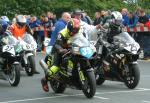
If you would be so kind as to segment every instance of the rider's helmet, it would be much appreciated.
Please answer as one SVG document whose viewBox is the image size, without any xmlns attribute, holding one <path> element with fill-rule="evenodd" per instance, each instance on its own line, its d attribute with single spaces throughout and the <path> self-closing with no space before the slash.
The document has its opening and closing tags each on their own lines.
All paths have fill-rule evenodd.
<svg viewBox="0 0 150 103">
<path fill-rule="evenodd" d="M 80 28 L 80 20 L 74 18 L 68 22 L 67 27 L 67 28 L 69 31 L 70 36 L 74 36 L 77 32 L 78 34 L 78 32 Z"/>
<path fill-rule="evenodd" d="M 27 20 L 24 15 L 18 15 L 16 18 L 16 23 L 21 27 L 25 26 L 27 22 Z"/>
<path fill-rule="evenodd" d="M 122 14 L 120 12 L 116 11 L 115 11 L 111 13 L 112 17 L 112 23 L 117 26 L 118 26 L 122 25 L 123 19 Z"/>
<path fill-rule="evenodd" d="M 1 16 L 1 20 L 5 21 L 5 22 L 9 23 L 9 18 L 6 16 Z"/>
<path fill-rule="evenodd" d="M 121 32 L 121 28 L 123 20 L 122 14 L 121 13 L 117 11 L 113 11 L 111 14 L 111 17 L 110 28 L 112 32 L 113 33 L 117 34 Z"/>
</svg>

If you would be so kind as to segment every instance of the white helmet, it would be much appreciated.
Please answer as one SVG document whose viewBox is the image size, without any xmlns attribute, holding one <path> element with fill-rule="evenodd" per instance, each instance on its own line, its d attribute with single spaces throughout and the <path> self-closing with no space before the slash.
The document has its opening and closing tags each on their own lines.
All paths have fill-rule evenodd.
<svg viewBox="0 0 150 103">
<path fill-rule="evenodd" d="M 7 22 L 9 22 L 9 18 L 6 16 L 1 16 L 1 19 Z"/>
<path fill-rule="evenodd" d="M 114 19 L 113 22 L 114 24 L 118 25 L 118 26 L 122 24 L 123 20 L 122 14 L 121 13 L 117 11 L 114 11 L 110 14 L 112 15 L 112 19 Z"/>
<path fill-rule="evenodd" d="M 16 17 L 16 21 L 18 25 L 23 26 L 27 23 L 27 20 L 24 15 L 19 15 Z"/>
</svg>

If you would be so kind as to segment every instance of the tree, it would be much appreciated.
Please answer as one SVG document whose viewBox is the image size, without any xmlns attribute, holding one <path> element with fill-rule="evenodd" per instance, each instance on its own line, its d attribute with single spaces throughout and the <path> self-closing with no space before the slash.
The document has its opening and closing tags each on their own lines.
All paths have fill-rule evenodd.
<svg viewBox="0 0 150 103">
<path fill-rule="evenodd" d="M 150 8 L 147 3 L 148 3 L 149 0 L 138 0 L 138 2 L 137 4 L 133 3 L 130 3 L 133 5 L 123 3 L 123 0 L 0 0 L 0 14 L 2 15 L 6 15 L 10 17 L 14 17 L 15 14 L 33 14 L 38 16 L 45 12 L 50 11 L 54 12 L 58 16 L 60 16 L 62 12 L 67 11 L 72 11 L 77 8 L 81 9 L 85 11 L 91 16 L 95 15 L 94 14 L 94 12 L 99 11 L 103 9 L 106 10 L 110 9 L 111 10 L 119 10 L 122 8 L 127 7 L 132 10 L 135 10 L 137 6 L 137 5 L 145 8 L 148 9 Z M 127 0 L 130 1 L 134 1 L 132 0 Z"/>
</svg>

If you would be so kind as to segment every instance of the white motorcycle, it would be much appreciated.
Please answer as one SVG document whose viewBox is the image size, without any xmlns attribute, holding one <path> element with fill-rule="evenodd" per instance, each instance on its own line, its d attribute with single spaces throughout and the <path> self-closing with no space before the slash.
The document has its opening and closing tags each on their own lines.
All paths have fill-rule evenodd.
<svg viewBox="0 0 150 103">
<path fill-rule="evenodd" d="M 14 46 L 15 42 L 15 38 L 13 36 L 9 35 L 5 35 L 1 36 L 3 38 L 0 38 L 0 79 L 6 80 L 9 81 L 10 85 L 13 86 L 18 86 L 18 85 L 20 81 L 20 71 L 21 67 L 18 61 L 17 62 L 17 57 L 15 53 L 15 48 Z"/>
<path fill-rule="evenodd" d="M 18 38 L 18 42 L 19 41 L 17 45 L 18 49 L 17 51 L 16 49 L 17 57 L 18 55 L 18 60 L 20 61 L 22 66 L 25 70 L 28 76 L 32 76 L 33 75 L 36 68 L 35 62 L 35 58 L 36 52 L 37 44 L 33 37 L 29 34 L 25 34 L 23 38 L 24 39 Z"/>
</svg>

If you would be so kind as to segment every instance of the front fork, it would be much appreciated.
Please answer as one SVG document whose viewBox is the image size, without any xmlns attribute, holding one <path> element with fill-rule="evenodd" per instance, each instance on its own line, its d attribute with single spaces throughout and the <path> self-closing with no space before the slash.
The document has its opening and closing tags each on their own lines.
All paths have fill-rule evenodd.
<svg viewBox="0 0 150 103">
<path fill-rule="evenodd" d="M 87 79 L 85 73 L 86 72 L 90 72 L 93 71 L 93 68 L 89 68 L 85 70 L 87 71 L 84 72 L 81 68 L 81 67 L 80 63 L 77 64 L 78 68 L 78 73 L 80 81 L 80 82 L 83 87 L 83 89 L 86 85 L 85 86 L 86 80 Z"/>
<path fill-rule="evenodd" d="M 25 53 L 24 57 L 23 55 L 23 59 L 26 66 L 28 63 L 28 57 L 33 55 L 33 53 L 31 52 L 27 53 Z"/>
</svg>

